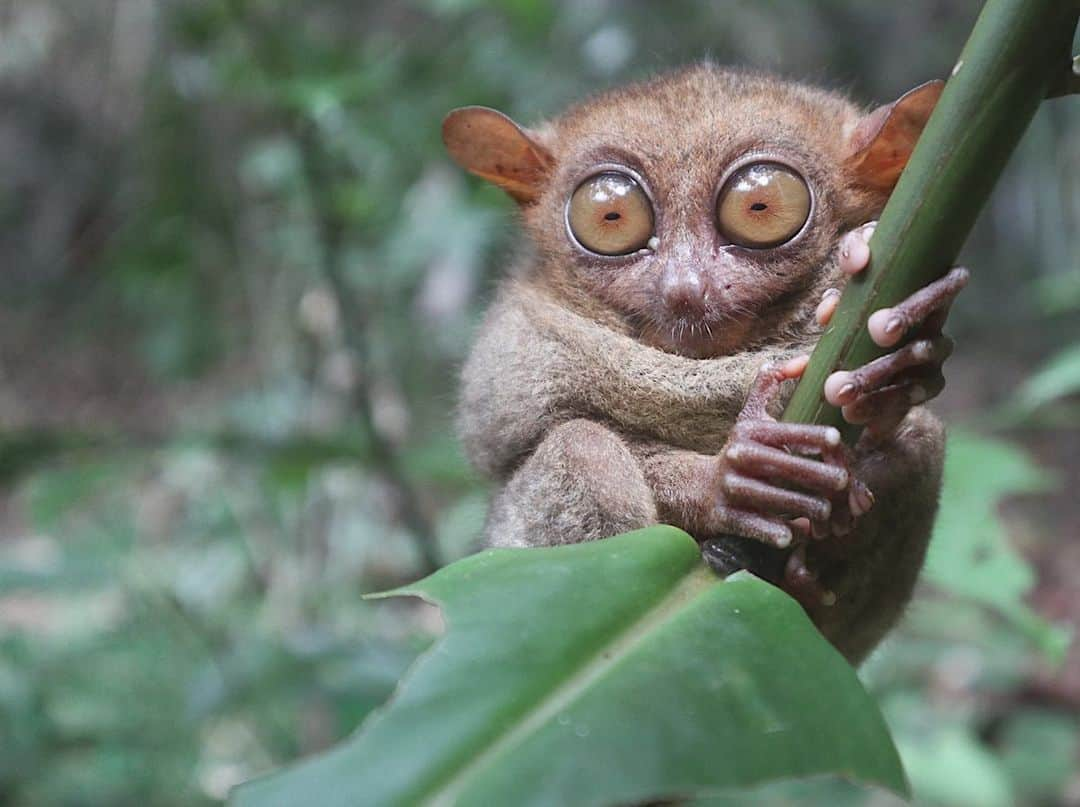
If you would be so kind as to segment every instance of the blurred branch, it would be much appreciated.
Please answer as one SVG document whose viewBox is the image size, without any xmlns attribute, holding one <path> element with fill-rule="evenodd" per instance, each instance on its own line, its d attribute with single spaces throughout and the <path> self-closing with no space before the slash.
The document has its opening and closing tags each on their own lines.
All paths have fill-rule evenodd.
<svg viewBox="0 0 1080 807">
<path fill-rule="evenodd" d="M 311 120 L 299 112 L 279 109 L 277 113 L 296 136 L 311 208 L 319 236 L 320 268 L 336 299 L 341 315 L 346 346 L 358 365 L 357 382 L 353 388 L 352 400 L 368 439 L 372 459 L 394 491 L 402 520 L 415 539 L 422 558 L 425 572 L 432 572 L 441 565 L 436 543 L 435 528 L 410 480 L 395 446 L 379 428 L 374 413 L 370 385 L 371 369 L 368 333 L 370 318 L 366 309 L 348 287 L 345 277 L 345 222 L 336 210 L 331 189 L 339 173 L 334 159 Z M 276 32 L 251 12 L 245 0 L 229 0 L 228 8 L 238 28 L 245 35 L 257 67 L 270 82 L 289 76 L 291 69 L 285 48 L 279 47 Z"/>
<path fill-rule="evenodd" d="M 884 350 L 873 342 L 865 325 L 872 312 L 895 304 L 941 276 L 952 265 L 1006 163 L 1040 105 L 1067 65 L 1077 24 L 1077 0 L 987 0 L 940 99 L 881 216 L 871 244 L 874 259 L 868 271 L 846 287 L 840 303 L 783 415 L 786 421 L 836 426 L 853 445 L 862 428 L 846 423 L 839 409 L 826 402 L 822 391 L 826 377 L 837 368 L 856 368 L 884 354 Z"/>
<path fill-rule="evenodd" d="M 871 242 L 873 260 L 868 270 L 846 286 L 832 320 L 815 347 L 809 363 L 783 413 L 784 421 L 837 427 L 850 447 L 856 445 L 863 427 L 846 422 L 841 411 L 827 402 L 823 392 L 826 378 L 835 370 L 861 367 L 887 352 L 871 339 L 867 325 L 871 313 L 894 305 L 942 276 L 952 266 L 1005 165 L 1042 102 L 1068 63 L 1080 0 L 987 0 L 938 102 L 881 216 Z M 721 536 L 704 543 L 706 557 L 725 565 L 733 542 L 761 553 L 760 545 L 732 536 Z M 774 554 L 768 562 L 779 562 Z"/>
<path fill-rule="evenodd" d="M 332 161 L 313 126 L 306 120 L 296 126 L 303 169 L 322 247 L 322 270 L 341 311 L 346 346 L 359 365 L 352 399 L 369 440 L 373 460 L 396 492 L 403 521 L 416 539 L 427 570 L 432 572 L 441 565 L 436 546 L 434 527 L 423 508 L 416 491 L 405 473 L 400 457 L 389 440 L 382 434 L 375 419 L 368 382 L 371 377 L 367 338 L 368 316 L 356 296 L 348 289 L 343 270 L 344 242 L 344 223 L 334 210 L 328 189 L 333 181 Z"/>
</svg>

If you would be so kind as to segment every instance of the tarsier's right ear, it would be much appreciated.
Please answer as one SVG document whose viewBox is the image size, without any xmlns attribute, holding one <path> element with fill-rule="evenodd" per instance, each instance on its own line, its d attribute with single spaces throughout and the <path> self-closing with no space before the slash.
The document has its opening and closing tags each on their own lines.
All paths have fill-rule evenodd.
<svg viewBox="0 0 1080 807">
<path fill-rule="evenodd" d="M 452 158 L 468 171 L 499 186 L 520 203 L 529 204 L 538 198 L 555 161 L 550 153 L 506 115 L 488 107 L 471 106 L 452 110 L 444 120 L 442 127 L 443 140 Z"/>
<path fill-rule="evenodd" d="M 848 136 L 848 165 L 862 185 L 890 192 L 904 168 L 944 88 L 944 81 L 931 81 L 913 89 L 891 104 L 879 107 L 861 119 Z"/>
</svg>

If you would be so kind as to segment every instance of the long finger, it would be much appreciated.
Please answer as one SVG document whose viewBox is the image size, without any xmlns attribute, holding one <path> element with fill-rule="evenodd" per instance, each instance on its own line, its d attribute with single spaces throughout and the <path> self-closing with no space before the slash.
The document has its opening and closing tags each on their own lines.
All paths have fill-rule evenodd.
<svg viewBox="0 0 1080 807">
<path fill-rule="evenodd" d="M 753 382 L 737 421 L 773 420 L 768 411 L 769 405 L 776 399 L 784 382 L 801 376 L 809 361 L 809 355 L 800 355 L 779 363 L 765 363 L 759 370 Z"/>
<path fill-rule="evenodd" d="M 731 467 L 745 474 L 758 478 L 780 477 L 783 481 L 794 483 L 814 491 L 830 495 L 847 488 L 850 476 L 845 469 L 789 453 L 779 449 L 759 444 L 735 442 L 728 447 L 724 455 Z"/>
<path fill-rule="evenodd" d="M 953 342 L 949 337 L 942 335 L 929 339 L 914 341 L 885 356 L 870 362 L 854 371 L 838 371 L 828 377 L 824 386 L 825 399 L 832 405 L 841 406 L 851 403 L 863 395 L 897 382 L 901 373 L 912 368 L 920 367 L 939 368 L 952 352 Z"/>
<path fill-rule="evenodd" d="M 823 327 L 827 326 L 831 320 L 839 303 L 841 296 L 840 290 L 835 288 L 829 288 L 824 293 L 815 311 L 815 318 L 818 324 Z"/>
<path fill-rule="evenodd" d="M 889 347 L 897 343 L 909 330 L 923 324 L 932 313 L 948 309 L 954 299 L 967 284 L 970 274 L 966 268 L 958 267 L 953 269 L 943 277 L 916 292 L 894 307 L 881 309 L 872 314 L 868 321 L 868 329 L 874 342 L 883 347 Z"/>
<path fill-rule="evenodd" d="M 863 225 L 845 234 L 840 240 L 839 259 L 839 267 L 845 274 L 852 275 L 859 273 L 869 264 L 870 256 L 869 241 L 878 223 L 874 221 Z"/>
<path fill-rule="evenodd" d="M 823 496 L 814 496 L 772 485 L 763 481 L 733 473 L 728 473 L 723 480 L 723 489 L 728 500 L 740 505 L 769 513 L 794 517 L 804 516 L 812 520 L 827 520 L 832 512 L 832 503 Z"/>
<path fill-rule="evenodd" d="M 828 426 L 780 422 L 772 420 L 750 420 L 735 424 L 731 436 L 733 442 L 755 442 L 774 447 L 821 453 L 834 449 L 841 445 L 841 434 L 836 428 Z"/>
<path fill-rule="evenodd" d="M 857 425 L 865 425 L 899 415 L 901 420 L 912 407 L 924 403 L 937 395 L 944 387 L 944 377 L 938 376 L 907 381 L 881 389 L 863 396 L 851 403 L 842 407 L 842 413 L 847 422 Z"/>
</svg>

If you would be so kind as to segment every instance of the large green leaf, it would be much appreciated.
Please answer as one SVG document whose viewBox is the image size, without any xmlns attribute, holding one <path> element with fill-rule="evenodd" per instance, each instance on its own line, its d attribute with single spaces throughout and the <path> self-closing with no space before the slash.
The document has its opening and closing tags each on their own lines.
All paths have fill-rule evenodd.
<svg viewBox="0 0 1080 807">
<path fill-rule="evenodd" d="M 406 677 L 392 701 L 343 746 L 296 768 L 239 788 L 237 805 L 545 805 L 634 803 L 656 797 L 754 785 L 771 780 L 832 773 L 906 793 L 904 773 L 880 713 L 842 657 L 822 639 L 797 604 L 777 589 L 743 572 L 722 582 L 702 564 L 695 541 L 672 527 L 655 527 L 594 543 L 530 550 L 490 550 L 465 559 L 396 594 L 414 594 L 443 606 L 450 630 Z"/>
</svg>

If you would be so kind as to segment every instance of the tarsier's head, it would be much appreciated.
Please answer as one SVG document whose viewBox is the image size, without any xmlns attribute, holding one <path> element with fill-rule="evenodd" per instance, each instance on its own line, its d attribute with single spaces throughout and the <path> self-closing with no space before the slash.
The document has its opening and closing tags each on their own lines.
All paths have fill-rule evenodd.
<svg viewBox="0 0 1080 807">
<path fill-rule="evenodd" d="M 637 338 L 662 349 L 693 357 L 719 356 L 759 337 L 779 309 L 796 305 L 827 265 L 838 234 L 879 214 L 941 92 L 940 82 L 921 86 L 890 105 L 865 113 L 839 95 L 762 75 L 739 73 L 704 65 L 602 95 L 573 107 L 555 121 L 525 130 L 500 113 L 480 106 L 455 110 L 444 121 L 443 136 L 451 156 L 465 168 L 505 189 L 520 205 L 523 222 L 536 247 L 536 271 L 554 288 L 593 310 L 617 317 Z"/>
</svg>

